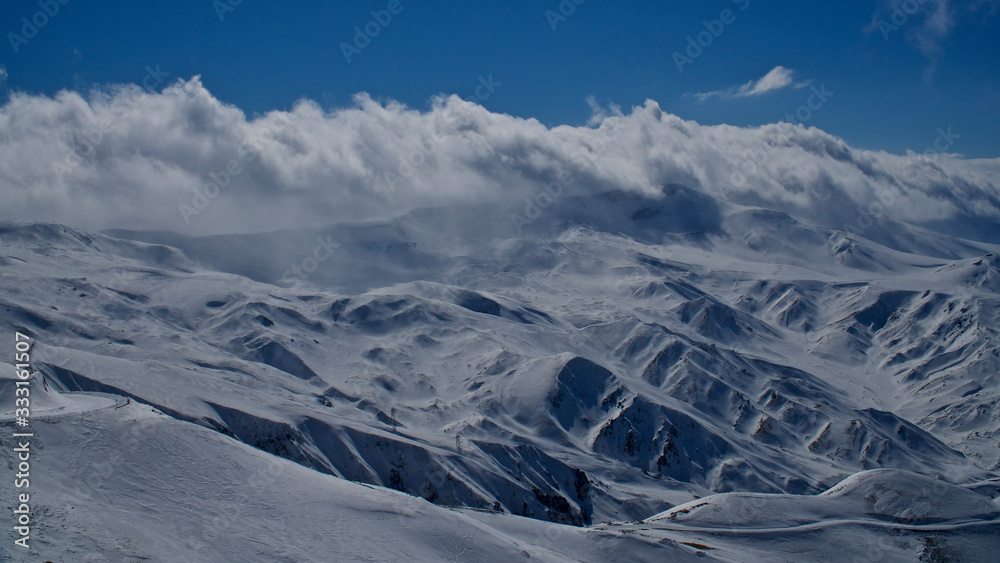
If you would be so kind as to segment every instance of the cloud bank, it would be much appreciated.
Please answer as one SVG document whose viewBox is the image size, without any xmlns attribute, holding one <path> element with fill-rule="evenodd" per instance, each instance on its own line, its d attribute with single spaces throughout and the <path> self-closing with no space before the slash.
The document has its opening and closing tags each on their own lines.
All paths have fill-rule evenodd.
<svg viewBox="0 0 1000 563">
<path fill-rule="evenodd" d="M 701 102 L 714 97 L 727 98 L 741 98 L 757 96 L 789 87 L 801 88 L 809 83 L 795 83 L 793 77 L 794 72 L 790 69 L 778 65 L 759 80 L 752 80 L 742 85 L 732 87 L 728 89 L 694 94 Z"/>
<path fill-rule="evenodd" d="M 498 114 L 456 96 L 436 98 L 425 112 L 358 94 L 352 107 L 328 111 L 307 100 L 290 109 L 251 117 L 213 97 L 196 77 L 154 92 L 123 85 L 82 95 L 67 90 L 52 97 L 14 93 L 0 111 L 0 218 L 60 222 L 84 228 L 162 229 L 191 234 L 255 232 L 352 220 L 429 205 L 524 199 L 554 182 L 571 178 L 566 193 L 589 193 L 613 188 L 653 194 L 665 183 L 677 182 L 735 203 L 765 206 L 836 227 L 881 201 L 889 217 L 912 222 L 1000 224 L 1000 161 L 970 161 L 946 154 L 901 156 L 855 149 L 821 130 L 783 123 L 760 127 L 704 126 L 663 112 L 653 100 L 624 113 L 617 109 L 601 110 L 597 126 L 548 128 L 537 121 Z M 928 132 L 928 148 L 933 150 L 935 132 Z"/>
</svg>

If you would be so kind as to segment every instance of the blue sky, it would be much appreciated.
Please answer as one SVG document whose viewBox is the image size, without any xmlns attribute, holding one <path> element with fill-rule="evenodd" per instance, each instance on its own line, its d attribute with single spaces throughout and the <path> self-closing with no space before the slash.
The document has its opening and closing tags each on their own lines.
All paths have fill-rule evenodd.
<svg viewBox="0 0 1000 563">
<path fill-rule="evenodd" d="M 625 111 L 651 97 L 667 112 L 706 124 L 756 125 L 782 120 L 792 113 L 858 147 L 900 152 L 930 148 L 943 128 L 958 136 L 950 150 L 972 157 L 1000 157 L 1000 15 L 995 1 L 910 0 L 898 3 L 897 29 L 872 27 L 873 21 L 893 22 L 893 3 L 876 0 L 829 2 L 722 0 L 708 2 L 571 0 L 441 2 L 430 0 L 399 0 L 398 8 L 386 0 L 281 3 L 256 0 L 177 0 L 166 2 L 52 0 L 6 0 L 0 8 L 4 44 L 0 48 L 2 90 L 51 95 L 63 88 L 87 91 L 96 85 L 142 81 L 150 64 L 169 74 L 169 81 L 198 75 L 215 96 L 252 114 L 286 108 L 305 96 L 329 108 L 352 105 L 352 94 L 365 90 L 377 99 L 393 98 L 415 108 L 427 108 L 436 93 L 455 93 L 475 100 L 477 86 L 492 79 L 492 88 L 479 88 L 479 102 L 492 111 L 535 118 L 548 125 L 585 123 L 592 112 L 590 97 L 604 108 L 616 103 Z M 378 33 L 346 60 L 342 44 L 355 44 L 355 27 L 366 28 Z M 398 10 L 387 25 L 372 23 L 372 10 Z M 810 97 L 819 87 L 832 94 L 824 103 Z M 676 54 L 698 53 L 678 69 Z M 22 18 L 42 24 L 33 35 Z M 702 46 L 685 51 L 701 32 Z M 800 111 L 810 100 L 817 109 Z M 41 15 L 45 3 L 54 16 Z"/>
</svg>

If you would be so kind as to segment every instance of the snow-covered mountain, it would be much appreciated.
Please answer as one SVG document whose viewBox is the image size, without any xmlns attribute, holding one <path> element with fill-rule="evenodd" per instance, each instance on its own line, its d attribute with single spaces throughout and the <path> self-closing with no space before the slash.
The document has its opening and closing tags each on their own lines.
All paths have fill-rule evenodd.
<svg viewBox="0 0 1000 563">
<path fill-rule="evenodd" d="M 616 190 L 551 198 L 548 205 L 526 210 L 524 202 L 452 205 L 424 208 L 370 220 L 255 234 L 194 237 L 159 231 L 88 232 L 57 224 L 8 222 L 0 226 L 0 314 L 2 325 L 33 334 L 37 390 L 47 409 L 37 430 L 45 528 L 38 532 L 38 553 L 210 561 L 234 552 L 249 560 L 327 560 L 339 549 L 346 559 L 487 561 L 514 560 L 653 561 L 705 556 L 726 560 L 774 560 L 774 553 L 940 560 L 984 560 L 1000 546 L 1000 414 L 999 408 L 1000 246 L 960 238 L 885 217 L 862 229 L 834 229 L 782 210 L 735 203 L 684 185 L 669 184 L 653 195 Z M 12 373 L 4 373 L 6 421 L 13 419 Z"/>
</svg>

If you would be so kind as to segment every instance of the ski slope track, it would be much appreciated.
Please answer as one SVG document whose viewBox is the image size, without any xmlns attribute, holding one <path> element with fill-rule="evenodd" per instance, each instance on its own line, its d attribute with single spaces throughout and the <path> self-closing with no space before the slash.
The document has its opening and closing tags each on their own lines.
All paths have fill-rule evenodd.
<svg viewBox="0 0 1000 563">
<path fill-rule="evenodd" d="M 827 227 L 778 211 L 725 202 L 683 185 L 668 185 L 655 197 L 616 191 L 560 198 L 525 225 L 510 220 L 524 203 L 438 207 L 321 228 L 200 237 L 149 231 L 86 232 L 63 224 L 0 223 L 0 327 L 33 336 L 36 531 L 31 558 L 14 551 L 12 530 L 0 549 L 4 560 L 153 561 L 614 561 L 991 560 L 1000 548 L 1000 247 L 883 219 L 861 234 Z M 13 432 L 13 366 L 0 366 L 0 423 Z M 320 246 L 326 255 L 304 279 L 289 274 Z M 14 453 L 3 447 L 4 465 L 15 468 Z"/>
</svg>

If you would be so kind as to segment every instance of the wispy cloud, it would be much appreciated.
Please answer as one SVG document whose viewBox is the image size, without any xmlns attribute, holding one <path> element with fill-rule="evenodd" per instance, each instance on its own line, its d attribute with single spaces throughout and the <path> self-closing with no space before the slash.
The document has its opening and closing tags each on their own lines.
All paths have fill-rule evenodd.
<svg viewBox="0 0 1000 563">
<path fill-rule="evenodd" d="M 608 108 L 602 107 L 594 95 L 587 97 L 586 101 L 591 109 L 591 116 L 587 122 L 588 126 L 597 126 L 609 117 L 620 117 L 624 116 L 620 106 L 611 102 Z"/>
<path fill-rule="evenodd" d="M 898 0 L 881 0 L 879 9 L 873 14 L 871 23 L 865 29 L 867 34 L 880 33 L 887 42 L 895 32 L 903 32 L 908 42 L 915 48 L 929 61 L 930 65 L 925 74 L 925 78 L 931 78 L 944 51 L 945 44 L 954 31 L 962 17 L 973 15 L 983 18 L 993 16 L 1000 5 L 1000 0 L 975 0 L 968 2 L 956 2 L 952 0 L 925 0 L 915 4 L 915 8 Z"/>
<path fill-rule="evenodd" d="M 742 85 L 722 90 L 693 94 L 700 102 L 714 97 L 723 98 L 741 98 L 757 96 L 789 87 L 800 88 L 809 84 L 806 82 L 796 83 L 793 76 L 794 71 L 779 65 L 758 80 L 752 80 Z"/>
<path fill-rule="evenodd" d="M 7 70 L 4 66 L 0 65 L 0 84 L 1 84 L 6 81 L 8 74 Z"/>
</svg>

